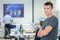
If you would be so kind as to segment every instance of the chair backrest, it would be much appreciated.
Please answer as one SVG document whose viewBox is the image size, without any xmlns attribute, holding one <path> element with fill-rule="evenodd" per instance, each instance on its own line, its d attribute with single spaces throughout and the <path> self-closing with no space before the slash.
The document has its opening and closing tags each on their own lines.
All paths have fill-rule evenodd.
<svg viewBox="0 0 60 40">
<path fill-rule="evenodd" d="M 10 29 L 11 27 L 11 29 L 16 28 L 16 25 L 11 25 Z"/>
</svg>

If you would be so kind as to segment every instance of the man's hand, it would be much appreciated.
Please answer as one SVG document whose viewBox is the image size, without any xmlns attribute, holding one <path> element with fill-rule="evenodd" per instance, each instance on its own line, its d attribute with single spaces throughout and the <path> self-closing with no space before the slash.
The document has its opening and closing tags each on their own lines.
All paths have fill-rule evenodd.
<svg viewBox="0 0 60 40">
<path fill-rule="evenodd" d="M 42 33 L 40 33 L 42 29 L 42 27 L 43 26 L 39 25 L 39 29 L 40 29 L 38 32 L 37 36 L 40 37 L 42 37 Z"/>
<path fill-rule="evenodd" d="M 38 37 L 42 37 L 42 33 L 40 33 L 40 29 L 37 35 Z"/>
</svg>

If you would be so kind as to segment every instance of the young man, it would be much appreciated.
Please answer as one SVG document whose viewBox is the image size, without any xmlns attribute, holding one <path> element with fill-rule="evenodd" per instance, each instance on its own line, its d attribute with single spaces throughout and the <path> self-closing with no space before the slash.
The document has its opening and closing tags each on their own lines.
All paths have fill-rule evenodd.
<svg viewBox="0 0 60 40">
<path fill-rule="evenodd" d="M 44 5 L 44 12 L 47 17 L 47 18 L 44 22 L 42 26 L 42 28 L 40 25 L 40 29 L 37 35 L 37 36 L 41 38 L 40 40 L 56 40 L 57 39 L 58 27 L 58 20 L 53 14 L 53 4 L 50 2 L 46 2 Z"/>
<path fill-rule="evenodd" d="M 5 23 L 5 35 L 4 38 L 6 38 L 7 35 L 8 33 L 9 32 L 10 35 L 10 26 L 11 26 L 11 23 L 13 20 L 12 20 L 12 17 L 9 15 L 9 12 L 6 13 L 6 15 L 4 16 L 3 21 Z M 8 31 L 8 32 L 7 31 Z"/>
</svg>

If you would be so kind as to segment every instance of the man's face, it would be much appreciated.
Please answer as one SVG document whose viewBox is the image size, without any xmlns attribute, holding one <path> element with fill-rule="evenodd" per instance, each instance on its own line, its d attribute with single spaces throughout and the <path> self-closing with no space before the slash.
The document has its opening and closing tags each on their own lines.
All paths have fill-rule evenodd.
<svg viewBox="0 0 60 40">
<path fill-rule="evenodd" d="M 46 16 L 50 15 L 52 13 L 52 9 L 50 5 L 44 5 L 44 12 Z"/>
</svg>

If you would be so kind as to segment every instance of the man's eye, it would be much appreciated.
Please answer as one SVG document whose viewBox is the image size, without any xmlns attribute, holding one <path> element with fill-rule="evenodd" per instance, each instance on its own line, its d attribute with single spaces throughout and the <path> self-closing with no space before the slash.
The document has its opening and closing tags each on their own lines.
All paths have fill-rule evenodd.
<svg viewBox="0 0 60 40">
<path fill-rule="evenodd" d="M 47 9 L 49 9 L 48 7 Z"/>
<path fill-rule="evenodd" d="M 46 9 L 45 7 L 44 9 Z"/>
</svg>

